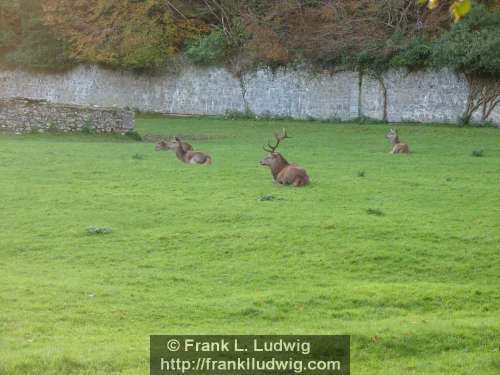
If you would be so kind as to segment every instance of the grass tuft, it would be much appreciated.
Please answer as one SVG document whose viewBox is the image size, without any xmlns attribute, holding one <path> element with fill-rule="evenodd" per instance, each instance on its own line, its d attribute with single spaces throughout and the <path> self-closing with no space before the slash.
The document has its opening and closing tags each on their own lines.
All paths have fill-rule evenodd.
<svg viewBox="0 0 500 375">
<path fill-rule="evenodd" d="M 90 235 L 107 234 L 108 234 L 112 232 L 112 228 L 108 227 L 101 227 L 93 225 L 86 228 L 86 232 Z"/>
<path fill-rule="evenodd" d="M 483 157 L 484 155 L 484 150 L 482 149 L 476 149 L 472 151 L 471 155 L 475 157 Z"/>
<path fill-rule="evenodd" d="M 128 132 L 124 135 L 129 138 L 136 141 L 142 141 L 142 137 L 136 130 Z"/>
<path fill-rule="evenodd" d="M 133 155 L 132 158 L 132 159 L 137 160 L 142 160 L 146 157 L 142 154 L 137 153 Z"/>
<path fill-rule="evenodd" d="M 275 196 L 271 194 L 267 195 L 263 195 L 258 198 L 259 201 L 270 201 L 280 199 Z"/>
<path fill-rule="evenodd" d="M 371 215 L 380 216 L 384 216 L 384 212 L 379 209 L 368 208 L 366 211 L 367 214 Z"/>
</svg>

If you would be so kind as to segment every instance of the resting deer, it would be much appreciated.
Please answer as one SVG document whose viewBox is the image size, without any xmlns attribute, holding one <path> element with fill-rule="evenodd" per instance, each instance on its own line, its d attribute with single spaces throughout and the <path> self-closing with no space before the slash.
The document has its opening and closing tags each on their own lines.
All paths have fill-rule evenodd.
<svg viewBox="0 0 500 375">
<path fill-rule="evenodd" d="M 400 142 L 397 130 L 391 129 L 390 130 L 386 135 L 385 137 L 390 141 L 392 145 L 392 149 L 390 153 L 395 154 L 402 153 L 406 153 L 406 154 L 410 153 L 409 147 L 408 144 L 402 143 L 400 143 Z"/>
<path fill-rule="evenodd" d="M 264 151 L 269 152 L 268 156 L 263 159 L 260 164 L 269 167 L 275 181 L 281 184 L 290 185 L 297 187 L 306 186 L 309 182 L 309 178 L 305 170 L 299 166 L 291 164 L 279 153 L 275 151 L 279 145 L 285 138 L 289 138 L 284 128 L 281 136 L 275 133 L 276 143 L 273 147 L 269 143 L 263 147 Z"/>
<path fill-rule="evenodd" d="M 204 164 L 208 165 L 212 163 L 212 160 L 210 156 L 202 152 L 198 151 L 193 151 L 193 147 L 188 143 L 183 141 L 177 137 L 174 137 L 174 140 L 168 141 L 161 141 L 157 143 L 156 148 L 157 151 L 164 150 L 175 150 L 176 155 L 177 159 L 185 163 L 190 164 Z"/>
<path fill-rule="evenodd" d="M 175 150 L 176 146 L 176 142 L 168 140 L 170 141 L 161 140 L 156 144 L 155 149 L 157 151 L 165 150 L 166 151 Z M 185 150 L 189 151 L 193 149 L 192 145 L 186 142 L 183 142 L 183 146 Z"/>
</svg>

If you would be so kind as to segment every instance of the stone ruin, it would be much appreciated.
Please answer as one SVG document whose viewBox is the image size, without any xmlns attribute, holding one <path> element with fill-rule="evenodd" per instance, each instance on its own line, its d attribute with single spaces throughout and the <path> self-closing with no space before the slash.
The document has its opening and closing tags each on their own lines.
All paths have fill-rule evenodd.
<svg viewBox="0 0 500 375">
<path fill-rule="evenodd" d="M 83 131 L 101 133 L 114 133 L 125 134 L 134 131 L 134 112 L 119 108 L 111 108 L 92 106 L 73 105 L 49 102 L 44 100 L 36 100 L 24 98 L 4 98 L 0 100 L 0 129 L 6 129 L 13 130 L 17 133 L 56 131 L 70 132 L 79 131 Z"/>
</svg>

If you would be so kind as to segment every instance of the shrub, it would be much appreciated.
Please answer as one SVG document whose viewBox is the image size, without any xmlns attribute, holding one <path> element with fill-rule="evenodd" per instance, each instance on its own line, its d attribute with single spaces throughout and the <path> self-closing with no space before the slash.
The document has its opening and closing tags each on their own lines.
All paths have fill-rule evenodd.
<svg viewBox="0 0 500 375">
<path fill-rule="evenodd" d="M 460 71 L 471 73 L 491 75 L 500 75 L 500 11 L 490 12 L 482 5 L 475 5 L 471 13 L 462 20 L 454 25 L 451 30 L 441 35 L 433 45 L 432 51 L 431 62 L 434 67 L 448 66 Z"/>
<path fill-rule="evenodd" d="M 423 38 L 419 37 L 412 42 L 407 49 L 406 49 L 392 57 L 390 61 L 390 66 L 395 67 L 406 67 L 410 69 L 415 69 L 427 67 L 429 63 L 429 59 L 432 54 L 432 43 L 424 40 Z"/>
<path fill-rule="evenodd" d="M 251 37 L 244 47 L 244 52 L 251 61 L 253 61 L 256 66 L 261 65 L 275 69 L 282 66 L 286 66 L 289 62 L 289 53 L 283 42 L 277 33 L 270 28 L 261 26 L 257 27 L 254 26 L 249 28 L 252 36 Z"/>
<path fill-rule="evenodd" d="M 490 9 L 475 3 L 470 14 L 452 27 L 447 6 L 441 6 L 431 12 L 422 12 L 415 0 L 373 2 L 369 0 L 347 0 L 328 2 L 316 0 L 294 3 L 287 0 L 264 1 L 226 1 L 214 2 L 150 0 L 146 1 L 64 0 L 0 0 L 0 62 L 31 69 L 60 70 L 68 68 L 77 62 L 102 64 L 117 68 L 152 72 L 161 70 L 166 64 L 175 65 L 177 56 L 182 50 L 193 63 L 203 65 L 224 64 L 237 74 L 261 66 L 273 68 L 306 64 L 328 69 L 357 68 L 381 72 L 392 66 L 414 68 L 447 66 L 463 71 L 493 75 L 500 73 L 500 10 L 493 0 L 482 2 L 490 5 Z"/>
<path fill-rule="evenodd" d="M 222 29 L 216 29 L 208 35 L 188 44 L 186 52 L 187 57 L 195 64 L 204 65 L 208 65 L 223 61 L 229 48 L 229 43 Z"/>
<path fill-rule="evenodd" d="M 31 0 L 15 0 L 11 2 L 0 2 L 0 15 L 5 12 L 9 15 L 9 22 L 3 25 L 4 21 L 0 18 L 0 53 L 0 62 L 8 66 L 19 67 L 35 70 L 58 71 L 67 69 L 74 65 L 75 61 L 70 56 L 69 46 L 68 42 L 59 37 L 46 27 L 43 21 L 43 12 L 39 1 Z"/>
<path fill-rule="evenodd" d="M 142 137 L 136 130 L 125 133 L 127 134 L 125 135 L 133 140 L 138 141 L 142 141 Z"/>
</svg>

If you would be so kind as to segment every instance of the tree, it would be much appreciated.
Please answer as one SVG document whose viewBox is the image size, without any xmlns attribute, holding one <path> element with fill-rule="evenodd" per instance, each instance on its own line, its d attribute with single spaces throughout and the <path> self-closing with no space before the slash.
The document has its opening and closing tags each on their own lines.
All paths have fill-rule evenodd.
<svg viewBox="0 0 500 375">
<path fill-rule="evenodd" d="M 186 17 L 172 1 L 156 0 L 137 1 L 129 0 L 44 0 L 45 20 L 48 25 L 66 38 L 70 42 L 72 56 L 79 61 L 102 64 L 114 67 L 135 70 L 154 70 L 162 67 L 179 51 L 185 40 L 199 33 L 200 26 L 196 20 Z"/>
<path fill-rule="evenodd" d="M 39 70 L 63 70 L 73 65 L 73 62 L 69 55 L 69 44 L 46 27 L 43 21 L 43 12 L 39 2 L 35 0 L 0 0 L 0 62 L 9 66 L 22 67 Z"/>
<path fill-rule="evenodd" d="M 432 49 L 432 65 L 438 67 L 450 67 L 458 71 L 464 72 L 468 74 L 496 76 L 500 75 L 500 35 L 500 11 L 491 12 L 481 5 L 477 5 L 464 20 L 456 24 L 448 31 L 440 35 L 433 44 Z"/>
</svg>

